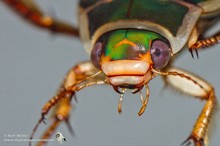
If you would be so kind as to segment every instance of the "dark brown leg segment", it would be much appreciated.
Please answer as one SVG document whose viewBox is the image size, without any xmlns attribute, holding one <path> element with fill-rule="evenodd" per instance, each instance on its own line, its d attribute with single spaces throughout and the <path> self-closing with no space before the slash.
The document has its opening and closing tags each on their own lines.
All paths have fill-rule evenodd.
<svg viewBox="0 0 220 146">
<path fill-rule="evenodd" d="M 43 14 L 43 13 L 37 5 L 31 0 L 2 0 L 2 1 L 15 11 L 18 14 L 35 26 L 49 30 L 54 33 L 59 33 L 77 37 L 79 37 L 79 34 L 78 29 L 70 25 L 69 24 L 53 18 L 47 15 Z"/>
</svg>

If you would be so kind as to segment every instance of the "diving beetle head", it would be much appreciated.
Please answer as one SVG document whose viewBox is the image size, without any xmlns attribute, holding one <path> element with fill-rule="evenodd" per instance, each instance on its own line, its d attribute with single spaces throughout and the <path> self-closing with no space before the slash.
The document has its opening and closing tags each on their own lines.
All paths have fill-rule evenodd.
<svg viewBox="0 0 220 146">
<path fill-rule="evenodd" d="M 91 54 L 91 59 L 94 65 L 99 68 L 103 71 L 107 78 L 108 83 L 115 87 L 134 89 L 140 89 L 152 79 L 154 75 L 153 76 L 152 68 L 157 69 L 161 69 L 166 66 L 169 60 L 171 55 L 171 51 L 170 46 L 168 42 L 165 38 L 158 34 L 150 31 L 134 29 L 123 29 L 121 30 L 115 30 L 102 35 L 99 39 L 95 44 Z"/>
</svg>

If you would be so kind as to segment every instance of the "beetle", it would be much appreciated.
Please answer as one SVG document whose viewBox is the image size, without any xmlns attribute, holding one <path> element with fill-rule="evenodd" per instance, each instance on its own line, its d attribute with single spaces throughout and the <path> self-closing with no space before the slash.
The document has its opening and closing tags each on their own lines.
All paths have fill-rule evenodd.
<svg viewBox="0 0 220 146">
<path fill-rule="evenodd" d="M 77 65 L 71 69 L 67 75 L 61 88 L 57 95 L 50 100 L 42 109 L 42 116 L 35 128 L 33 132 L 44 119 L 44 117 L 54 105 L 57 107 L 54 115 L 55 120 L 51 127 L 55 126 L 61 122 L 68 119 L 71 107 L 70 102 L 75 93 L 84 88 L 90 86 L 97 84 L 110 84 L 120 95 L 118 107 L 119 114 L 122 110 L 122 104 L 124 92 L 131 89 L 134 93 L 139 93 L 142 105 L 138 114 L 142 115 L 147 105 L 149 94 L 148 82 L 158 75 L 162 76 L 167 84 L 171 85 L 185 93 L 207 101 L 201 114 L 190 136 L 183 144 L 187 145 L 192 141 L 197 145 L 206 145 L 207 141 L 207 131 L 209 127 L 209 123 L 213 116 L 215 107 L 217 103 L 213 87 L 208 83 L 197 76 L 171 66 L 171 59 L 176 55 L 187 45 L 193 57 L 193 50 L 198 57 L 198 50 L 202 47 L 207 47 L 219 42 L 219 33 L 207 39 L 199 40 L 203 37 L 202 35 L 207 28 L 219 18 L 219 4 L 217 0 L 209 1 L 161 1 L 157 0 L 141 1 L 115 1 L 109 0 L 95 1 L 80 1 L 79 18 L 80 26 L 79 31 L 81 39 L 87 51 L 91 56 L 92 62 L 84 62 Z M 38 10 L 34 11 L 35 6 L 31 8 L 23 2 L 11 0 L 5 0 L 5 2 L 14 8 L 23 15 L 32 23 L 38 26 L 43 27 L 52 31 L 78 36 L 78 31 L 70 26 L 54 20 L 50 17 L 42 17 Z M 144 98 L 141 91 L 144 86 L 146 89 L 146 97 Z M 114 13 L 109 12 L 117 6 L 122 6 Z M 49 137 L 52 130 L 44 134 L 43 138 Z M 103 18 L 94 22 L 94 17 Z M 175 23 L 168 18 L 175 18 Z M 162 14 L 166 14 L 165 20 L 162 16 Z M 156 15 L 146 15 L 152 13 Z"/>
</svg>

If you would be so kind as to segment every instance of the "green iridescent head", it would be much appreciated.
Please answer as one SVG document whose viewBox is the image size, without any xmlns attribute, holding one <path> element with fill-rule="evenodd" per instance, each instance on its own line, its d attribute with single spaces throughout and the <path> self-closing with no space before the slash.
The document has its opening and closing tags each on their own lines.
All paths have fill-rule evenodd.
<svg viewBox="0 0 220 146">
<path fill-rule="evenodd" d="M 163 39 L 161 38 L 163 37 L 158 34 L 150 31 L 138 30 L 130 29 L 128 30 L 117 30 L 109 33 L 108 36 L 105 36 L 108 38 L 105 45 L 103 52 L 103 56 L 107 57 L 111 60 L 121 60 L 130 59 L 135 60 L 139 58 L 141 56 L 138 54 L 142 54 L 143 55 L 147 53 L 145 52 L 148 52 L 151 45 L 151 42 L 156 39 Z"/>
<path fill-rule="evenodd" d="M 168 41 L 164 38 L 164 37 L 157 33 L 151 31 L 135 29 L 123 29 L 121 30 L 116 30 L 109 32 L 105 34 L 97 41 L 91 54 L 91 59 L 93 63 L 97 67 L 98 67 L 104 62 L 120 60 L 148 60 L 148 62 L 151 62 L 150 51 L 151 46 L 153 41 L 158 40 L 160 40 L 166 42 Z"/>
</svg>

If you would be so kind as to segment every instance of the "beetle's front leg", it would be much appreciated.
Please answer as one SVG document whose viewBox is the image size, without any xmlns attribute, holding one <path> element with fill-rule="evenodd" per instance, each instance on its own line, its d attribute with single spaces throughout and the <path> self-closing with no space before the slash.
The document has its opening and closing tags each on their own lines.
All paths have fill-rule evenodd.
<svg viewBox="0 0 220 146">
<path fill-rule="evenodd" d="M 219 32 L 212 36 L 204 39 L 199 39 L 199 33 L 197 29 L 197 27 L 195 27 L 192 33 L 190 39 L 189 37 L 188 46 L 189 50 L 193 58 L 194 58 L 193 51 L 195 51 L 198 59 L 198 50 L 202 48 L 206 48 L 210 46 L 214 45 L 220 42 L 220 32 Z"/>
<path fill-rule="evenodd" d="M 70 131 L 70 132 L 74 133 L 70 125 L 68 120 L 70 116 L 70 113 L 72 108 L 71 103 L 70 103 L 73 96 L 75 96 L 75 93 L 85 87 L 97 84 L 101 84 L 105 83 L 104 78 L 104 77 L 99 70 L 98 70 L 93 66 L 91 62 L 84 62 L 77 65 L 70 70 L 66 76 L 66 77 L 57 94 L 51 99 L 46 103 L 42 109 L 42 113 L 41 114 L 42 116 L 34 128 L 30 137 L 30 141 L 33 137 L 36 131 L 41 122 L 45 121 L 44 120 L 45 115 L 50 111 L 52 107 L 54 107 L 53 116 L 52 114 L 53 121 L 52 123 L 45 132 L 42 136 L 41 139 L 47 139 L 51 137 L 51 136 L 62 121 L 66 121 L 68 127 Z M 46 141 L 41 141 L 36 145 L 40 146 L 44 145 Z M 31 140 L 29 144 L 30 146 L 31 144 Z"/>
<path fill-rule="evenodd" d="M 69 120 L 71 109 L 72 109 L 71 100 L 69 97 L 66 97 L 59 101 L 55 107 L 54 111 L 52 115 L 52 122 L 45 131 L 41 137 L 42 141 L 39 141 L 37 144 L 37 146 L 42 146 L 48 141 L 43 141 L 43 139 L 49 139 L 58 127 L 62 121 L 64 121 L 66 122 L 69 129 L 72 134 L 73 132 L 71 125 L 69 124 Z M 37 130 L 35 129 L 33 132 L 34 132 Z M 30 144 L 31 146 L 31 143 Z"/>
<path fill-rule="evenodd" d="M 165 79 L 166 82 L 174 87 L 179 90 L 191 96 L 201 98 L 199 99 L 206 100 L 206 104 L 204 105 L 203 109 L 196 122 L 190 136 L 189 137 L 186 141 L 184 141 L 182 145 L 186 145 L 186 146 L 190 145 L 190 143 L 194 142 L 195 146 L 203 146 L 207 145 L 208 139 L 208 131 L 211 123 L 213 119 L 215 110 L 217 106 L 217 100 L 214 92 L 214 88 L 207 82 L 196 76 L 188 73 L 182 70 L 174 68 L 170 68 L 166 74 L 167 75 Z"/>
</svg>

